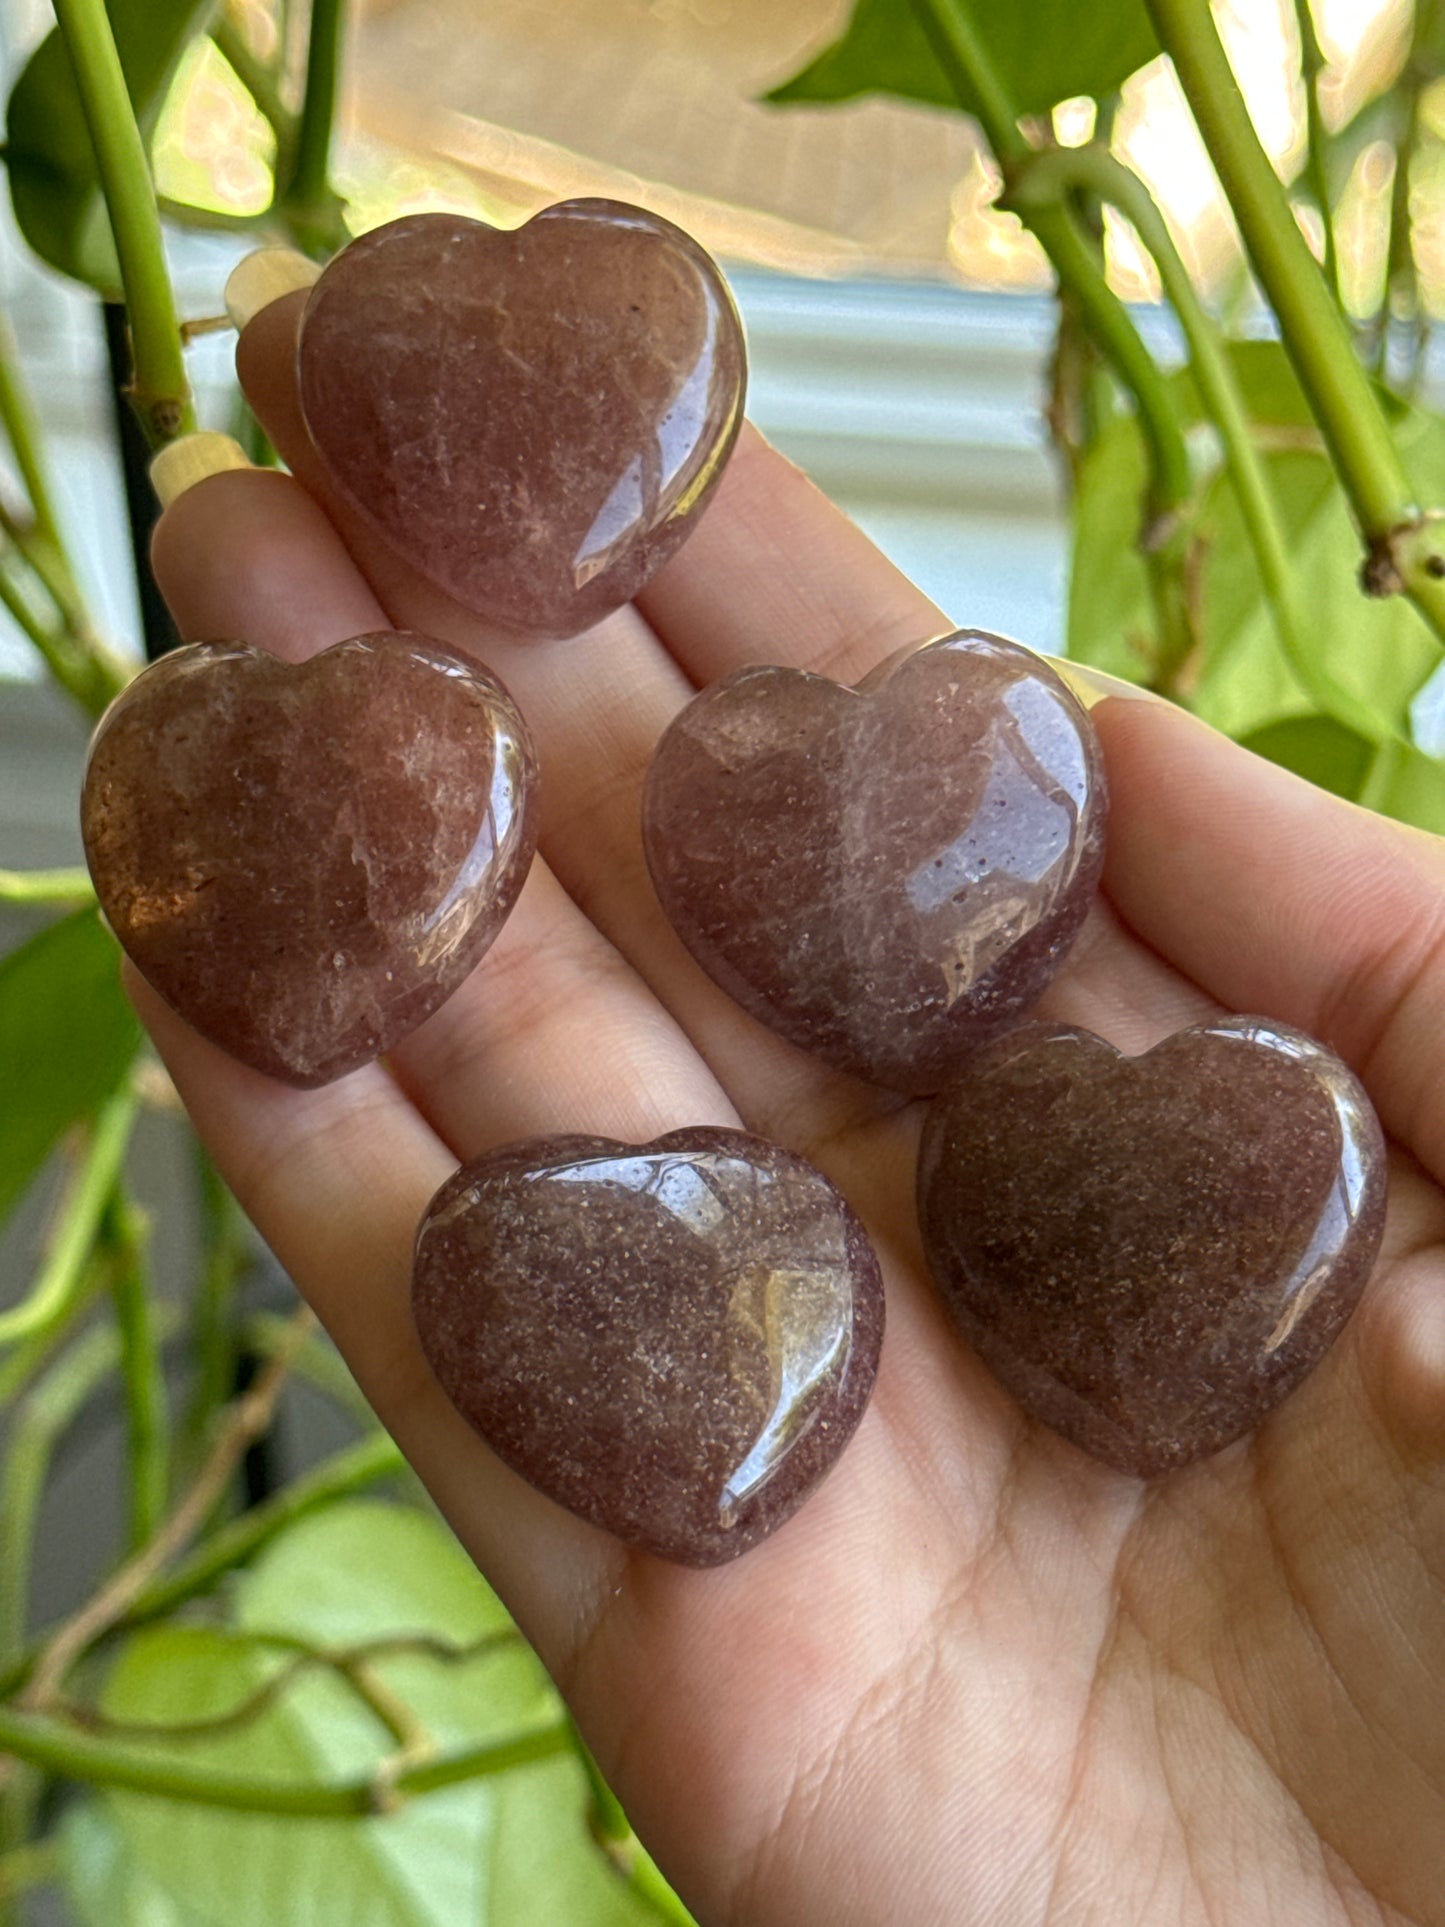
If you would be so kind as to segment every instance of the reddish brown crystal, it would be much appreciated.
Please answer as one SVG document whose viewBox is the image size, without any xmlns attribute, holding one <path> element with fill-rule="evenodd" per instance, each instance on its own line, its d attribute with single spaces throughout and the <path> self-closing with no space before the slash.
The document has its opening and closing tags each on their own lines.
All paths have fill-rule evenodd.
<svg viewBox="0 0 1445 1927">
<path fill-rule="evenodd" d="M 643 817 L 647 858 L 664 912 L 704 969 L 746 1009 L 785 1037 L 842 1068 L 914 1094 L 935 1091 L 964 1053 L 1017 1017 L 1043 991 L 1083 921 L 1102 865 L 1106 789 L 1096 736 L 1085 712 L 1044 661 L 1019 645 L 977 632 L 960 632 L 895 658 L 857 690 L 790 668 L 747 668 L 694 699 L 663 736 L 647 779 Z"/>
<path fill-rule="evenodd" d="M 740 1131 L 692 1128 L 637 1146 L 577 1135 L 511 1145 L 459 1171 L 432 1200 L 418 1234 L 412 1306 L 423 1346 L 444 1390 L 489 1445 L 542 1493 L 627 1542 L 688 1565 L 717 1565 L 753 1546 L 792 1514 L 833 1465 L 860 1419 L 874 1383 L 885 1313 L 878 1265 L 861 1225 L 828 1180 L 801 1159 Z"/>
<path fill-rule="evenodd" d="M 310 435 L 336 486 L 424 576 L 485 619 L 527 635 L 570 636 L 630 599 L 687 537 L 721 472 L 742 419 L 746 361 L 740 325 L 723 279 L 707 254 L 681 230 L 642 209 L 604 200 L 576 200 L 549 207 L 513 233 L 443 212 L 403 217 L 354 241 L 324 272 L 308 300 L 299 346 L 300 396 Z"/>
<path fill-rule="evenodd" d="M 1204 1457 L 1252 1430 L 1317 1363 L 1344 1326 L 1370 1274 L 1383 1229 L 1385 1178 L 1384 1139 L 1361 1085 L 1337 1058 L 1305 1035 L 1262 1018 L 1231 1018 L 1185 1030 L 1133 1061 L 1087 1031 L 1030 1024 L 990 1045 L 931 1107 L 920 1157 L 919 1204 L 923 1241 L 939 1289 L 969 1341 L 1025 1409 L 1094 1456 L 1146 1477 Z"/>
<path fill-rule="evenodd" d="M 152 665 L 110 706 L 93 739 L 81 807 L 86 854 L 105 916 L 141 973 L 173 1008 L 223 1049 L 266 1074 L 303 1087 L 325 1083 L 386 1051 L 442 1004 L 491 944 L 518 894 L 535 846 L 534 759 L 524 722 L 502 685 L 486 671 L 420 636 L 385 633 L 352 639 L 294 666 L 244 644 L 210 643 L 181 648 Z"/>
</svg>

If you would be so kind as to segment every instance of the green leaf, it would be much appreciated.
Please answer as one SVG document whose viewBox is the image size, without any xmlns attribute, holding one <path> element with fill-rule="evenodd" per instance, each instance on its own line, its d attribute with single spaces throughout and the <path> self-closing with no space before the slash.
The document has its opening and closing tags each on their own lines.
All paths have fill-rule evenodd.
<svg viewBox="0 0 1445 1927">
<path fill-rule="evenodd" d="M 120 986 L 118 948 L 92 908 L 53 923 L 0 960 L 0 1221 L 8 1213 L 48 1156 L 63 1131 L 96 1108 L 121 1082 L 139 1047 L 141 1031 Z"/>
<path fill-rule="evenodd" d="M 580 1927 L 657 1927 L 658 1914 L 623 1883 L 589 1835 L 587 1821 L 588 1792 L 580 1766 L 573 1757 L 560 1756 L 506 1776 L 497 1782 L 494 1827 L 490 1843 L 491 1927 L 536 1927 L 537 1923 L 566 1923 Z"/>
<path fill-rule="evenodd" d="M 278 1539 L 248 1573 L 236 1604 L 237 1623 L 252 1631 L 294 1636 L 332 1645 L 353 1645 L 409 1628 L 462 1646 L 512 1624 L 505 1610 L 450 1532 L 427 1512 L 373 1500 L 348 1500 L 310 1518 Z"/>
<path fill-rule="evenodd" d="M 78 1802 L 66 1810 L 56 1836 L 66 1896 L 77 1927 L 187 1927 L 187 1922 L 162 1889 L 137 1864 L 103 1800 L 95 1796 Z"/>
<path fill-rule="evenodd" d="M 1315 715 L 1289 717 L 1244 737 L 1244 747 L 1300 775 L 1323 789 L 1352 800 L 1358 796 L 1375 756 L 1375 742 L 1330 717 Z"/>
<path fill-rule="evenodd" d="M 1405 744 L 1390 744 L 1381 753 L 1380 760 L 1363 789 L 1360 799 L 1376 810 L 1437 834 L 1445 834 L 1445 761 Z"/>
<path fill-rule="evenodd" d="M 451 1927 L 462 1922 L 519 1927 L 554 1921 L 573 1927 L 629 1927 L 655 1918 L 614 1874 L 584 1826 L 585 1781 L 575 1758 L 559 1759 L 421 1797 L 387 1818 L 332 1822 L 234 1814 L 114 1793 L 103 1799 L 115 1860 L 138 1891 L 158 1893 L 189 1927 L 274 1927 L 277 1921 L 345 1921 L 349 1927 Z M 512 1629 L 504 1610 L 445 1528 L 430 1513 L 356 1500 L 306 1519 L 266 1551 L 235 1589 L 233 1627 L 161 1626 L 132 1636 L 108 1681 L 101 1703 L 109 1716 L 189 1723 L 234 1709 L 289 1660 L 264 1634 L 334 1649 L 418 1635 L 459 1647 Z M 168 1757 L 292 1782 L 367 1773 L 392 1744 L 347 1686 L 332 1673 L 307 1670 L 255 1719 L 207 1737 L 155 1743 Z M 556 1695 L 538 1660 L 519 1638 L 456 1661 L 420 1651 L 389 1653 L 368 1662 L 380 1681 L 411 1708 L 441 1747 L 455 1749 L 533 1727 L 559 1712 Z"/>
<path fill-rule="evenodd" d="M 357 1927 L 438 1927 L 485 1918 L 486 1852 L 493 1816 L 485 1790 L 462 1786 L 417 1801 L 385 1819 L 319 1820 L 227 1813 L 132 1795 L 109 1794 L 103 1802 L 135 1869 L 161 1892 L 187 1923 L 234 1927 L 268 1927 L 284 1921 L 344 1921 Z M 308 1671 L 290 1682 L 278 1700 L 245 1724 L 207 1738 L 153 1743 L 159 1755 L 295 1784 L 368 1772 L 392 1743 L 347 1687 L 331 1672 Z M 192 1722 L 234 1711 L 287 1662 L 287 1656 L 223 1629 L 176 1624 L 145 1630 L 130 1640 L 107 1685 L 102 1706 L 111 1717 L 171 1723 Z M 434 1699 L 459 1699 L 460 1682 L 434 1661 L 438 1684 Z"/>
<path fill-rule="evenodd" d="M 1359 589 L 1360 542 L 1330 462 L 1323 454 L 1299 447 L 1264 456 L 1297 578 L 1306 642 L 1316 660 L 1358 706 L 1351 723 L 1372 739 L 1407 727 L 1411 701 L 1440 659 L 1438 649 L 1415 610 L 1401 597 L 1372 601 Z M 1300 690 L 1279 649 L 1274 622 L 1230 484 L 1222 476 L 1211 485 L 1204 504 L 1209 543 L 1200 587 L 1206 648 L 1194 703 L 1199 715 L 1238 738 L 1300 710 Z M 1406 462 L 1430 500 L 1439 496 L 1428 469 L 1436 466 L 1445 485 L 1445 425 L 1437 424 L 1432 437 L 1402 431 L 1401 444 L 1416 442 Z"/>
<path fill-rule="evenodd" d="M 1078 470 L 1072 520 L 1072 545 L 1067 614 L 1067 654 L 1132 681 L 1144 681 L 1155 649 L 1155 616 L 1145 563 L 1139 547 L 1147 459 L 1135 418 L 1123 414 L 1112 419 L 1084 454 Z"/>
<path fill-rule="evenodd" d="M 30 247 L 52 266 L 112 298 L 119 298 L 120 276 L 87 125 L 64 42 L 57 28 L 46 37 L 24 68 L 11 93 L 8 107 L 6 159 L 16 220 Z M 144 136 L 150 136 L 183 51 L 216 9 L 216 0 L 108 0 L 107 8 L 131 99 Z"/>
<path fill-rule="evenodd" d="M 1359 588 L 1360 541 L 1296 378 L 1280 343 L 1231 343 L 1230 356 L 1250 420 L 1254 424 L 1295 569 L 1306 638 L 1320 665 L 1356 705 L 1354 716 L 1336 720 L 1342 733 L 1374 741 L 1407 728 L 1411 701 L 1439 661 L 1438 648 L 1405 599 L 1371 600 Z M 1190 705 L 1216 727 L 1240 739 L 1301 716 L 1305 696 L 1283 653 L 1231 482 L 1220 466 L 1217 446 L 1209 452 L 1190 532 L 1197 546 L 1196 599 L 1203 645 L 1189 682 Z M 1112 419 L 1082 459 L 1074 508 L 1067 653 L 1134 680 L 1142 679 L 1153 651 L 1154 613 L 1138 538 L 1146 470 L 1142 439 L 1131 414 Z M 1425 500 L 1445 497 L 1445 421 L 1390 397 L 1387 404 L 1403 459 Z M 1172 378 L 1181 420 L 1193 432 L 1203 417 L 1187 370 Z"/>
<path fill-rule="evenodd" d="M 1001 79 L 1021 114 L 1043 113 L 1061 100 L 1080 95 L 1107 96 L 1160 51 L 1142 0 L 1112 0 L 1106 5 L 1080 5 L 1077 0 L 1028 0 L 1027 4 L 999 5 L 996 0 L 959 0 L 995 63 Z M 873 92 L 954 108 L 960 105 L 958 94 L 939 63 L 909 0 L 858 0 L 845 33 L 800 72 L 765 97 L 775 103 L 837 102 Z"/>
</svg>

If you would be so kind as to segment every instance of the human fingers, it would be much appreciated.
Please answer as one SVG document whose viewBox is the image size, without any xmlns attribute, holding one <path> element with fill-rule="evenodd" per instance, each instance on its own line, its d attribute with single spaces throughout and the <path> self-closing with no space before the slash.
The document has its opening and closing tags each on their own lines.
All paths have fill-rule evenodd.
<svg viewBox="0 0 1445 1927">
<path fill-rule="evenodd" d="M 420 1110 L 460 1158 L 470 1158 L 508 1139 L 564 1128 L 643 1138 L 688 1124 L 732 1120 L 733 1110 L 644 984 L 537 864 L 496 946 L 439 1012 L 392 1054 L 393 1070 Z M 174 501 L 157 529 L 153 555 L 157 578 L 184 635 L 251 639 L 294 661 L 347 636 L 386 624 L 381 609 L 326 518 L 296 482 L 279 474 L 235 471 L 213 476 Z"/>
<path fill-rule="evenodd" d="M 295 343 L 302 298 L 293 295 L 266 308 L 245 327 L 237 363 L 252 404 L 305 487 L 335 526 L 379 602 L 394 621 L 440 636 L 489 663 L 515 694 L 538 740 L 543 771 L 541 851 L 566 892 L 671 1011 L 755 1130 L 808 1148 L 802 1122 L 841 1102 L 855 1109 L 872 1107 L 873 1099 L 852 1083 L 840 1101 L 838 1076 L 776 1038 L 747 1016 L 701 972 L 668 926 L 652 888 L 642 849 L 640 819 L 642 780 L 659 736 L 694 688 L 634 609 L 624 609 L 585 635 L 555 644 L 504 637 L 435 592 L 346 507 L 317 462 L 299 412 L 295 375 Z"/>
<path fill-rule="evenodd" d="M 1121 915 L 1137 934 L 1226 1008 L 1276 1016 L 1319 1037 L 1341 1053 L 1366 1083 L 1388 1132 L 1445 1181 L 1445 842 L 1341 801 L 1239 747 L 1163 702 L 1109 700 L 1093 711 L 1106 750 L 1113 798 L 1104 886 Z"/>
<path fill-rule="evenodd" d="M 900 647 L 948 632 L 954 625 L 810 479 L 746 423 L 708 511 L 680 551 L 638 597 L 638 605 L 666 647 L 696 685 L 702 686 L 754 663 L 801 667 L 845 682 L 856 682 Z"/>
</svg>

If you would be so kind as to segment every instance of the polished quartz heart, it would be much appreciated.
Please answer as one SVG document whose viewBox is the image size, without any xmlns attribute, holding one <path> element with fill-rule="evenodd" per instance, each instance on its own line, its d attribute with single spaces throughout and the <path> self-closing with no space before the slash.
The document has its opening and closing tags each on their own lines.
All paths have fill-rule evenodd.
<svg viewBox="0 0 1445 1927">
<path fill-rule="evenodd" d="M 1002 638 L 964 630 L 896 657 L 856 690 L 807 672 L 749 667 L 695 698 L 663 736 L 646 781 L 642 821 L 647 858 L 664 912 L 703 968 L 748 1011 L 788 1039 L 841 1068 L 913 1094 L 935 1091 L 964 1053 L 1017 1017 L 1046 987 L 1085 916 L 1102 864 L 1106 787 L 1097 739 L 1085 711 L 1041 657 Z"/>
<path fill-rule="evenodd" d="M 1385 1156 L 1380 1128 L 1360 1084 L 1336 1057 L 1303 1034 L 1264 1019 L 1239 1017 L 1186 1029 L 1135 1060 L 1081 1029 L 1028 1025 L 988 1046 L 932 1107 L 925 1129 L 919 1175 L 920 1226 L 931 1269 L 945 1301 L 976 1350 L 1026 1410 L 1096 1457 L 1143 1477 L 1190 1463 L 1249 1433 L 1316 1364 L 1347 1322 L 1378 1253 L 1384 1216 Z"/>
<path fill-rule="evenodd" d="M 488 621 L 525 635 L 568 636 L 632 598 L 692 530 L 724 466 L 742 419 L 746 361 L 740 323 L 723 279 L 708 255 L 680 229 L 641 208 L 591 198 L 559 203 L 512 232 L 443 212 L 402 217 L 356 240 L 326 268 L 308 299 L 299 344 L 300 400 L 310 436 L 336 487 L 424 577 Z"/>
<path fill-rule="evenodd" d="M 176 650 L 148 668 L 111 704 L 92 741 L 81 808 L 86 855 L 105 916 L 142 975 L 181 1016 L 229 1053 L 266 1074 L 303 1087 L 323 1084 L 388 1050 L 442 1004 L 492 943 L 520 890 L 535 846 L 534 758 L 525 724 L 503 686 L 486 671 L 419 636 L 383 632 L 346 641 L 295 666 L 242 643 L 204 643 Z"/>
<path fill-rule="evenodd" d="M 512 1144 L 459 1171 L 434 1197 L 418 1232 L 412 1306 L 423 1347 L 447 1395 L 498 1455 L 547 1496 L 630 1544 L 691 1566 L 718 1565 L 753 1546 L 789 1517 L 831 1468 L 860 1420 L 875 1379 L 885 1311 L 877 1262 L 860 1223 L 828 1180 L 802 1159 L 740 1131 L 697 1128 L 636 1145 L 577 1135 Z"/>
</svg>

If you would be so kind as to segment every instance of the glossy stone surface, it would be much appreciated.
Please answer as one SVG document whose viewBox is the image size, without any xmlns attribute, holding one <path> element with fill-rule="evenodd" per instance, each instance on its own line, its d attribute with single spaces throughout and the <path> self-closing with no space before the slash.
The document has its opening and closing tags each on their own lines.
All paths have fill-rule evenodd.
<svg viewBox="0 0 1445 1927">
<path fill-rule="evenodd" d="M 936 1090 L 965 1052 L 1016 1018 L 1046 987 L 1084 918 L 1101 869 L 1106 805 L 1102 757 L 1087 714 L 1043 660 L 1014 642 L 965 630 L 894 657 L 856 690 L 796 669 L 747 668 L 695 698 L 663 736 L 646 781 L 643 828 L 647 857 L 662 908 L 703 969 L 757 1019 L 838 1067 L 913 1094 Z"/>
<path fill-rule="evenodd" d="M 1370 1274 L 1384 1225 L 1385 1167 L 1382 1133 L 1360 1084 L 1335 1056 L 1301 1033 L 1267 1020 L 1240 1016 L 1182 1031 L 1135 1060 L 1083 1030 L 1030 1024 L 990 1045 L 931 1107 L 920 1156 L 919 1209 L 924 1245 L 939 1289 L 969 1341 L 1026 1410 L 1099 1459 L 1147 1477 L 1204 1457 L 1252 1430 L 1317 1363 L 1344 1326 Z"/>
<path fill-rule="evenodd" d="M 535 846 L 534 757 L 524 722 L 502 685 L 486 671 L 420 636 L 386 633 L 352 638 L 296 666 L 241 643 L 200 643 L 168 654 L 131 683 L 103 717 L 91 745 L 81 808 L 86 855 L 106 918 L 142 975 L 181 1016 L 232 1055 L 270 1076 L 301 1086 L 322 1085 L 388 1050 L 440 1006 L 489 948 L 520 890 Z"/>
<path fill-rule="evenodd" d="M 830 1183 L 804 1160 L 740 1131 L 697 1128 L 634 1146 L 594 1137 L 555 1137 L 511 1145 L 459 1171 L 432 1200 L 418 1233 L 412 1307 L 424 1350 L 448 1396 L 497 1454 L 548 1497 L 632 1545 L 695 1567 L 722 1563 L 754 1545 L 791 1516 L 832 1466 L 860 1420 L 875 1380 L 885 1309 L 876 1259 L 860 1223 Z"/>
<path fill-rule="evenodd" d="M 723 279 L 708 255 L 680 229 L 638 207 L 591 199 L 561 202 L 509 233 L 451 213 L 408 215 L 355 240 L 326 268 L 308 299 L 299 345 L 300 400 L 310 434 L 337 487 L 423 575 L 486 620 L 528 636 L 576 634 L 631 598 L 687 537 L 721 473 L 742 419 L 746 360 L 740 323 Z"/>
</svg>

